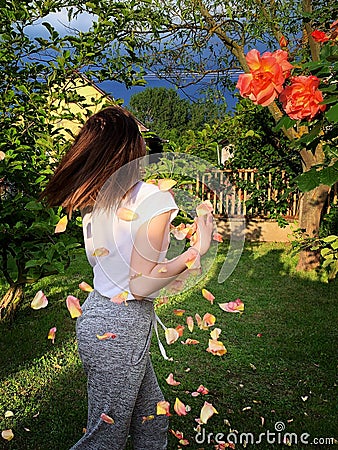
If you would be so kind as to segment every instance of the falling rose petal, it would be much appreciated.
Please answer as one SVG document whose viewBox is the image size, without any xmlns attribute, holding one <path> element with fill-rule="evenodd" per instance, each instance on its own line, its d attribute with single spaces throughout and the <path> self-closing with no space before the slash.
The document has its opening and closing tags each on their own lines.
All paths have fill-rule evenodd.
<svg viewBox="0 0 338 450">
<path fill-rule="evenodd" d="M 173 186 L 177 184 L 178 183 L 174 180 L 170 179 L 161 179 L 159 180 L 158 181 L 158 186 L 161 192 L 162 191 L 169 191 Z"/>
<path fill-rule="evenodd" d="M 109 255 L 109 250 L 104 247 L 100 247 L 96 249 L 95 249 L 93 253 L 92 252 L 92 256 L 97 257 L 103 257 Z"/>
<path fill-rule="evenodd" d="M 188 258 L 185 262 L 186 267 L 190 270 L 199 269 L 201 268 L 200 255 L 201 254 L 197 253 L 193 255 L 188 257 Z"/>
<path fill-rule="evenodd" d="M 176 438 L 181 439 L 183 439 L 183 432 L 176 430 L 178 431 L 175 431 L 171 429 L 169 430 Z"/>
<path fill-rule="evenodd" d="M 88 292 L 88 293 L 93 291 L 93 289 L 89 284 L 84 281 L 82 281 L 79 285 L 79 287 L 82 291 L 87 292 Z"/>
<path fill-rule="evenodd" d="M 209 390 L 205 387 L 202 385 L 201 385 L 197 388 L 197 392 L 202 394 L 203 395 L 207 395 L 209 392 Z"/>
<path fill-rule="evenodd" d="M 186 238 L 188 233 L 190 232 L 190 228 L 185 226 L 185 225 L 186 224 L 182 223 L 176 226 L 177 227 L 172 226 L 171 230 L 170 230 L 174 237 L 178 240 L 182 240 Z"/>
<path fill-rule="evenodd" d="M 213 304 L 215 297 L 213 294 L 206 289 L 203 288 L 202 290 L 202 294 L 204 298 L 211 302 L 211 304 Z"/>
<path fill-rule="evenodd" d="M 169 413 L 170 407 L 170 403 L 167 401 L 164 400 L 157 403 L 156 415 L 162 415 L 171 416 L 170 411 Z"/>
<path fill-rule="evenodd" d="M 97 334 L 96 336 L 99 340 L 114 339 L 118 336 L 117 335 L 113 333 L 109 332 L 105 332 L 103 335 L 99 335 Z"/>
<path fill-rule="evenodd" d="M 182 316 L 185 312 L 187 310 L 181 309 L 175 309 L 174 308 L 173 313 L 178 316 Z"/>
<path fill-rule="evenodd" d="M 173 375 L 171 372 L 168 377 L 167 376 L 166 381 L 168 385 L 177 386 L 181 384 L 181 383 L 175 380 L 174 379 Z"/>
<path fill-rule="evenodd" d="M 67 227 L 68 222 L 68 218 L 67 216 L 63 216 L 58 222 L 55 228 L 54 233 L 60 233 L 65 231 Z"/>
<path fill-rule="evenodd" d="M 114 419 L 104 413 L 102 413 L 101 416 L 100 416 L 103 421 L 109 424 L 113 424 L 115 423 Z"/>
<path fill-rule="evenodd" d="M 122 220 L 127 222 L 136 220 L 138 218 L 138 214 L 131 210 L 127 208 L 122 207 L 117 210 L 117 217 Z"/>
<path fill-rule="evenodd" d="M 47 339 L 53 340 L 52 341 L 53 345 L 55 341 L 55 336 L 57 329 L 56 327 L 52 327 L 49 331 Z"/>
<path fill-rule="evenodd" d="M 205 200 L 207 201 L 204 201 L 199 205 L 196 207 L 196 212 L 198 217 L 205 215 L 209 213 L 213 212 L 213 206 L 209 200 Z"/>
<path fill-rule="evenodd" d="M 150 179 L 146 180 L 147 185 L 148 184 L 152 184 L 156 185 L 157 184 L 157 180 L 155 179 Z"/>
<path fill-rule="evenodd" d="M 37 292 L 33 299 L 31 303 L 31 308 L 35 310 L 38 310 L 44 308 L 48 305 L 48 300 L 42 290 L 41 290 Z"/>
<path fill-rule="evenodd" d="M 192 316 L 188 316 L 186 320 L 189 331 L 192 332 L 194 327 L 194 323 L 193 318 Z"/>
<path fill-rule="evenodd" d="M 6 155 L 3 151 L 0 151 L 0 161 L 4 160 Z"/>
<path fill-rule="evenodd" d="M 190 445 L 189 444 L 189 440 L 185 439 L 180 439 L 179 441 L 179 445 L 180 444 L 184 446 Z"/>
<path fill-rule="evenodd" d="M 210 335 L 213 340 L 217 340 L 219 336 L 220 335 L 222 330 L 220 328 L 216 328 L 210 332 Z"/>
<path fill-rule="evenodd" d="M 156 417 L 154 415 L 150 415 L 148 416 L 143 416 L 142 419 L 142 424 L 143 424 L 148 421 L 152 420 Z"/>
<path fill-rule="evenodd" d="M 239 299 L 234 300 L 236 301 L 220 304 L 219 303 L 219 307 L 223 310 L 227 312 L 235 313 L 239 313 L 244 311 L 244 303 Z"/>
<path fill-rule="evenodd" d="M 185 327 L 182 325 L 177 325 L 175 328 L 175 330 L 179 333 L 179 337 L 182 337 L 183 333 Z"/>
<path fill-rule="evenodd" d="M 214 325 L 216 320 L 215 316 L 209 313 L 206 313 L 203 317 L 203 326 L 205 327 L 209 327 Z"/>
<path fill-rule="evenodd" d="M 71 316 L 71 318 L 76 318 L 81 316 L 82 314 L 82 309 L 80 305 L 79 299 L 71 295 L 69 295 L 66 300 L 66 304 Z"/>
<path fill-rule="evenodd" d="M 165 333 L 165 335 L 166 341 L 168 345 L 172 344 L 177 341 L 178 337 L 179 339 L 179 334 L 177 330 L 173 328 L 166 328 Z"/>
<path fill-rule="evenodd" d="M 9 418 L 14 416 L 14 413 L 11 411 L 9 410 L 5 412 L 4 416 L 5 418 Z"/>
<path fill-rule="evenodd" d="M 196 313 L 195 316 L 196 321 L 199 328 L 201 328 L 202 324 L 202 319 L 198 313 Z"/>
<path fill-rule="evenodd" d="M 13 431 L 10 429 L 6 429 L 8 430 L 3 430 L 1 434 L 2 438 L 8 441 L 12 440 L 14 437 Z"/>
<path fill-rule="evenodd" d="M 194 339 L 187 338 L 185 342 L 181 341 L 182 344 L 187 345 L 194 345 L 199 344 L 199 341 Z"/>
<path fill-rule="evenodd" d="M 168 296 L 164 296 L 164 297 L 159 298 L 158 303 L 157 302 L 156 306 L 160 306 L 168 303 L 169 299 L 169 297 Z"/>
<path fill-rule="evenodd" d="M 213 405 L 205 401 L 200 413 L 200 419 L 201 423 L 206 424 L 211 417 L 215 414 L 218 414 L 217 410 L 213 407 Z"/>
<path fill-rule="evenodd" d="M 112 298 L 111 299 L 112 302 L 118 304 L 126 303 L 124 304 L 127 306 L 128 291 L 124 291 L 119 294 L 118 294 Z"/>
<path fill-rule="evenodd" d="M 221 243 L 223 242 L 223 238 L 221 234 L 217 232 L 216 231 L 213 235 L 213 240 L 214 240 Z"/>
<path fill-rule="evenodd" d="M 178 398 L 177 397 L 175 401 L 174 408 L 175 412 L 180 416 L 188 414 L 187 413 L 186 408 L 183 402 Z"/>
<path fill-rule="evenodd" d="M 193 223 L 186 225 L 186 229 L 188 229 L 188 232 L 186 236 L 187 239 L 191 239 L 193 235 L 194 235 L 197 230 L 197 224 L 198 223 L 194 222 Z"/>
<path fill-rule="evenodd" d="M 214 355 L 221 356 L 227 353 L 227 351 L 222 342 L 217 340 L 211 339 L 209 339 L 209 345 L 206 351 L 213 354 Z"/>
</svg>

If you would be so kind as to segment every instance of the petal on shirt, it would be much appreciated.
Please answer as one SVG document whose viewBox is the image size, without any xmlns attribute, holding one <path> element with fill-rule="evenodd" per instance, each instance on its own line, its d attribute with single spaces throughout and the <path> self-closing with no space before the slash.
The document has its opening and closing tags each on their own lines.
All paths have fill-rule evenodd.
<svg viewBox="0 0 338 450">
<path fill-rule="evenodd" d="M 133 211 L 129 209 L 124 207 L 120 207 L 117 211 L 117 215 L 119 219 L 126 221 L 132 221 L 137 219 L 138 218 L 138 214 Z"/>
</svg>

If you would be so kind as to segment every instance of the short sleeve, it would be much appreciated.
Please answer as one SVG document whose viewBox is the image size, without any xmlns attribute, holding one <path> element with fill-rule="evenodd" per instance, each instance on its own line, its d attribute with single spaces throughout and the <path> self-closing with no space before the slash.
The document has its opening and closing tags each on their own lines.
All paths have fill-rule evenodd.
<svg viewBox="0 0 338 450">
<path fill-rule="evenodd" d="M 179 209 L 171 192 L 167 191 L 160 191 L 158 187 L 156 186 L 145 183 L 140 190 L 139 194 L 136 199 L 135 203 L 131 209 L 136 213 L 137 217 L 135 225 L 138 227 L 144 223 L 161 214 L 166 212 L 171 211 L 170 222 L 174 219 L 178 213 Z"/>
</svg>

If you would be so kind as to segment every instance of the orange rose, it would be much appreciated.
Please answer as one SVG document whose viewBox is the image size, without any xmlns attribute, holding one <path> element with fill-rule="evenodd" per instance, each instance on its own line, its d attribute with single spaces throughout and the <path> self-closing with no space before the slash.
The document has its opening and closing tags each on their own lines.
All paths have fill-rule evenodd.
<svg viewBox="0 0 338 450">
<path fill-rule="evenodd" d="M 289 75 L 292 65 L 287 60 L 287 52 L 280 50 L 273 53 L 267 52 L 262 55 L 254 48 L 245 56 L 250 69 L 250 73 L 240 75 L 236 87 L 239 89 L 241 96 L 249 98 L 256 104 L 267 106 L 275 100 L 282 91 L 285 78 Z"/>
<path fill-rule="evenodd" d="M 316 30 L 311 33 L 312 38 L 317 42 L 321 43 L 326 42 L 330 39 L 329 38 L 325 33 L 325 32 L 318 30 Z"/>
<path fill-rule="evenodd" d="M 299 119 L 311 119 L 317 115 L 320 111 L 324 111 L 326 109 L 326 105 L 320 104 L 323 100 L 322 92 L 318 88 L 320 80 L 315 76 L 296 76 L 291 78 L 291 85 L 287 86 L 281 94 L 279 98 L 285 111 L 290 118 L 298 120 Z"/>
</svg>

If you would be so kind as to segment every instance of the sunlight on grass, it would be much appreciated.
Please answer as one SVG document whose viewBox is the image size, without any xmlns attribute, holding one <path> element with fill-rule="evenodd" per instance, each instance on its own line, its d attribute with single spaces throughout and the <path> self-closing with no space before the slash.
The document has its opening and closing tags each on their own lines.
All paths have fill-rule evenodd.
<svg viewBox="0 0 338 450">
<path fill-rule="evenodd" d="M 174 344 L 165 348 L 172 361 L 163 360 L 154 336 L 151 350 L 152 360 L 162 389 L 171 406 L 170 428 L 182 431 L 193 449 L 214 448 L 212 444 L 202 446 L 195 441 L 196 419 L 205 401 L 212 403 L 218 412 L 204 426 L 206 433 L 228 433 L 230 429 L 256 433 L 274 429 L 274 424 L 279 420 L 286 424 L 288 432 L 300 433 L 306 432 L 313 436 L 333 436 L 336 429 L 336 415 L 334 399 L 334 380 L 336 365 L 333 349 L 337 338 L 336 330 L 333 324 L 336 317 L 337 282 L 323 283 L 316 273 L 299 274 L 295 271 L 296 259 L 285 244 L 269 244 L 247 245 L 235 270 L 224 283 L 218 284 L 217 277 L 227 251 L 225 243 L 207 276 L 192 289 L 179 295 L 171 296 L 168 303 L 155 308 L 158 314 L 167 327 L 184 326 L 183 336 Z M 83 280 L 91 284 L 91 273 L 83 253 L 77 255 L 66 274 L 45 279 L 28 289 L 25 301 L 17 316 L 13 326 L 1 325 L 0 352 L 4 361 L 0 368 L 0 429 L 13 429 L 14 437 L 10 442 L 0 441 L 6 450 L 49 450 L 57 445 L 57 450 L 66 450 L 79 439 L 86 424 L 86 380 L 77 353 L 75 337 L 75 321 L 70 318 L 65 302 L 67 295 L 76 295 L 82 303 L 86 296 L 77 286 Z M 215 326 L 222 330 L 219 339 L 226 347 L 227 353 L 220 357 L 207 352 L 210 330 L 200 330 L 195 323 L 193 333 L 187 329 L 186 318 L 197 313 L 202 317 L 207 311 L 216 317 Z M 49 301 L 47 308 L 37 311 L 30 309 L 30 301 L 38 289 L 45 291 Z M 235 300 L 241 298 L 245 305 L 244 314 L 232 314 L 221 310 L 218 304 Z M 176 396 L 192 409 L 186 416 L 180 417 L 172 411 Z M 208 388 L 209 393 L 194 398 L 191 394 L 202 384 Z M 216 297 L 213 305 L 202 296 L 202 287 L 208 290 Z M 55 345 L 46 337 L 51 326 L 57 326 Z M 178 386 L 169 386 L 165 380 L 171 372 L 175 379 L 182 383 Z M 178 439 L 170 433 L 169 450 L 178 448 Z M 188 338 L 199 340 L 198 345 L 181 345 Z M 176 307 L 185 310 L 183 316 L 177 316 L 172 312 Z M 4 418 L 6 410 L 13 410 L 14 418 Z M 271 449 L 271 445 L 261 443 L 256 449 Z M 160 337 L 165 342 L 164 333 L 160 329 Z"/>
</svg>

